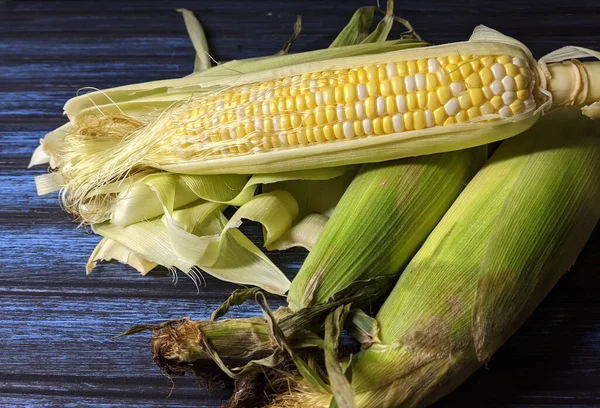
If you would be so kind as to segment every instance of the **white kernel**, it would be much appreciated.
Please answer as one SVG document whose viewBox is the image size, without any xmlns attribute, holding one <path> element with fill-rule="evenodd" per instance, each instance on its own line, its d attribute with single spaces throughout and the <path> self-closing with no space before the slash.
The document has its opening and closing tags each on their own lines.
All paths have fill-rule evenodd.
<svg viewBox="0 0 600 408">
<path fill-rule="evenodd" d="M 315 99 L 317 106 L 323 106 L 324 104 L 323 95 L 321 91 L 317 91 L 315 95 Z"/>
<path fill-rule="evenodd" d="M 516 93 L 514 92 L 504 92 L 502 96 L 502 99 L 505 105 L 509 105 L 515 101 L 516 99 Z"/>
<path fill-rule="evenodd" d="M 354 138 L 355 134 L 353 124 L 349 121 L 345 121 L 343 124 L 343 129 L 344 137 L 348 139 Z"/>
<path fill-rule="evenodd" d="M 272 99 L 274 95 L 274 94 L 273 90 L 268 90 L 265 94 L 265 98 L 268 99 Z"/>
<path fill-rule="evenodd" d="M 391 78 L 398 75 L 397 70 L 396 64 L 392 62 L 391 62 L 386 65 L 386 69 L 388 77 L 389 78 Z"/>
<path fill-rule="evenodd" d="M 265 116 L 270 114 L 269 107 L 268 101 L 267 103 L 266 101 L 262 103 L 262 112 Z"/>
<path fill-rule="evenodd" d="M 493 94 L 496 95 L 500 95 L 504 92 L 504 88 L 501 81 L 500 80 L 496 80 L 491 84 L 490 88 Z"/>
<path fill-rule="evenodd" d="M 254 90 L 252 91 L 251 91 L 249 96 L 249 100 L 252 101 L 256 100 L 257 96 L 257 92 L 258 91 Z"/>
<path fill-rule="evenodd" d="M 439 64 L 437 60 L 432 58 L 431 57 L 428 61 L 427 66 L 428 64 L 428 71 L 429 73 L 433 73 L 437 72 L 439 68 Z"/>
<path fill-rule="evenodd" d="M 506 91 L 515 91 L 516 87 L 516 84 L 514 78 L 509 76 L 505 76 L 502 80 L 502 83 Z"/>
<path fill-rule="evenodd" d="M 406 99 L 404 95 L 396 95 L 396 106 L 399 113 L 403 113 L 406 111 L 407 107 Z"/>
<path fill-rule="evenodd" d="M 534 107 L 535 105 L 535 101 L 532 99 L 526 99 L 524 103 L 525 109 L 529 109 Z"/>
<path fill-rule="evenodd" d="M 434 124 L 434 116 L 431 110 L 427 109 L 424 111 L 426 123 L 426 127 L 432 127 Z"/>
<path fill-rule="evenodd" d="M 346 117 L 345 116 L 344 105 L 342 104 L 338 104 L 336 107 L 336 115 L 338 120 L 341 121 L 345 120 Z"/>
<path fill-rule="evenodd" d="M 485 86 L 483 86 L 482 89 L 482 91 L 487 99 L 491 99 L 494 95 L 494 94 L 490 88 L 491 87 Z"/>
<path fill-rule="evenodd" d="M 219 125 L 219 122 L 218 117 L 215 113 L 212 118 L 212 122 L 213 126 L 215 126 Z"/>
<path fill-rule="evenodd" d="M 222 99 L 220 99 L 216 101 L 215 106 L 216 110 L 222 110 L 224 107 L 224 103 Z"/>
<path fill-rule="evenodd" d="M 513 64 L 520 68 L 525 68 L 527 67 L 527 63 L 526 62 L 523 58 L 519 57 L 513 57 Z"/>
<path fill-rule="evenodd" d="M 449 116 L 453 116 L 457 114 L 459 112 L 460 108 L 459 102 L 458 102 L 457 98 L 452 98 L 444 105 L 444 109 Z"/>
<path fill-rule="evenodd" d="M 316 92 L 318 88 L 318 84 L 317 80 L 313 79 L 309 81 L 309 90 L 312 92 Z"/>
<path fill-rule="evenodd" d="M 504 118 L 512 115 L 512 113 L 511 109 L 507 106 L 503 106 L 499 111 L 500 116 Z"/>
<path fill-rule="evenodd" d="M 393 127 L 395 132 L 402 132 L 404 129 L 403 118 L 401 114 L 396 114 L 392 116 L 392 121 Z"/>
<path fill-rule="evenodd" d="M 404 78 L 406 92 L 414 92 L 415 90 L 415 81 L 414 77 L 409 75 Z"/>
<path fill-rule="evenodd" d="M 263 121 L 262 119 L 257 117 L 257 118 L 254 119 L 254 125 L 256 130 L 262 131 L 263 129 Z"/>
<path fill-rule="evenodd" d="M 415 80 L 416 86 L 418 90 L 424 90 L 426 85 L 425 76 L 423 73 L 417 73 L 415 76 Z"/>
<path fill-rule="evenodd" d="M 273 129 L 276 131 L 280 131 L 281 127 L 281 122 L 279 114 L 272 117 L 273 125 Z"/>
<path fill-rule="evenodd" d="M 377 108 L 377 112 L 379 116 L 381 116 L 385 115 L 386 111 L 386 108 L 385 97 L 381 96 L 378 96 L 376 102 Z"/>
<path fill-rule="evenodd" d="M 237 120 L 241 120 L 245 117 L 244 108 L 245 107 L 241 106 L 242 105 L 238 106 L 236 110 L 236 114 Z"/>
<path fill-rule="evenodd" d="M 292 82 L 295 83 L 300 82 L 301 79 L 300 76 L 296 76 L 298 75 L 292 77 Z"/>
<path fill-rule="evenodd" d="M 361 101 L 359 101 L 355 103 L 355 109 L 357 117 L 357 118 L 362 119 L 366 117 L 365 109 L 364 107 L 364 103 Z"/>
<path fill-rule="evenodd" d="M 374 133 L 371 119 L 365 118 L 362 122 L 363 127 L 365 134 L 370 135 L 371 135 Z"/>
<path fill-rule="evenodd" d="M 507 74 L 503 65 L 499 63 L 495 63 L 491 68 L 492 73 L 495 79 L 501 79 Z"/>
<path fill-rule="evenodd" d="M 361 101 L 365 100 L 368 95 L 367 89 L 365 84 L 358 84 L 357 87 L 357 94 L 360 101 Z"/>
<path fill-rule="evenodd" d="M 288 145 L 287 134 L 286 132 L 282 132 L 278 134 L 278 138 L 281 146 L 286 146 Z"/>
<path fill-rule="evenodd" d="M 235 129 L 232 127 L 230 127 L 229 130 L 229 139 L 235 139 L 237 138 L 236 135 Z"/>
<path fill-rule="evenodd" d="M 465 88 L 463 82 L 452 82 L 449 86 L 451 91 L 454 96 L 458 96 L 459 95 L 463 92 Z"/>
</svg>

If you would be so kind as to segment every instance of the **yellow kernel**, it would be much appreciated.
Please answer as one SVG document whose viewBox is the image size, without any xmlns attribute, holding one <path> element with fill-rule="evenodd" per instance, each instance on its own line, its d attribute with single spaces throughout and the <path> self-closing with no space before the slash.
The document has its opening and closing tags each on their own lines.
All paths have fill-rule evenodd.
<svg viewBox="0 0 600 408">
<path fill-rule="evenodd" d="M 419 109 L 425 109 L 427 105 L 427 91 L 423 91 L 425 90 L 421 91 L 416 92 L 417 102 Z"/>
<path fill-rule="evenodd" d="M 336 139 L 333 129 L 333 126 L 329 124 L 323 126 L 323 133 L 327 141 L 332 141 Z"/>
<path fill-rule="evenodd" d="M 512 62 L 512 57 L 506 55 L 502 55 L 497 58 L 497 61 L 502 64 L 507 64 L 511 62 Z"/>
<path fill-rule="evenodd" d="M 519 99 L 517 99 L 509 106 L 513 114 L 517 114 L 523 111 L 525 106 L 523 101 Z"/>
<path fill-rule="evenodd" d="M 415 93 L 408 93 L 406 96 L 407 107 L 409 111 L 413 111 L 417 109 L 418 105 L 417 97 L 416 97 Z"/>
<path fill-rule="evenodd" d="M 528 69 L 530 68 L 520 68 L 520 73 L 528 78 L 529 78 L 529 77 L 531 73 L 532 72 Z"/>
<path fill-rule="evenodd" d="M 474 106 L 469 109 L 468 108 L 467 114 L 470 120 L 471 119 L 475 118 L 482 115 L 479 107 L 475 106 Z"/>
<path fill-rule="evenodd" d="M 482 105 L 486 100 L 485 96 L 482 91 L 481 88 L 472 88 L 468 90 L 469 95 L 473 105 L 478 107 Z"/>
<path fill-rule="evenodd" d="M 495 62 L 496 64 L 496 60 L 494 57 L 490 56 L 486 56 L 486 57 L 481 58 L 481 62 L 484 67 L 491 67 Z"/>
<path fill-rule="evenodd" d="M 483 85 L 488 86 L 494 81 L 494 77 L 491 71 L 488 67 L 485 67 L 480 70 L 479 75 L 483 84 Z"/>
<path fill-rule="evenodd" d="M 369 96 L 378 96 L 379 94 L 379 86 L 377 82 L 371 81 L 366 84 L 367 92 Z"/>
<path fill-rule="evenodd" d="M 337 121 L 337 116 L 336 107 L 334 106 L 328 106 L 325 108 L 325 112 L 327 120 L 328 123 L 332 123 Z"/>
<path fill-rule="evenodd" d="M 407 130 L 412 130 L 414 129 L 414 125 L 412 112 L 407 112 L 403 114 L 404 129 Z"/>
<path fill-rule="evenodd" d="M 294 85 L 290 87 L 290 90 L 289 95 L 293 97 L 294 97 L 301 94 L 301 92 L 299 88 L 295 85 Z"/>
<path fill-rule="evenodd" d="M 443 124 L 444 126 L 456 124 L 456 119 L 453 117 L 448 117 L 444 122 Z"/>
<path fill-rule="evenodd" d="M 437 89 L 438 85 L 438 80 L 436 74 L 432 73 L 427 73 L 425 77 L 426 79 L 426 89 L 429 91 L 434 91 Z"/>
<path fill-rule="evenodd" d="M 396 63 L 398 75 L 403 77 L 404 76 L 408 75 L 408 70 L 407 66 L 405 62 L 399 62 L 397 63 Z"/>
<path fill-rule="evenodd" d="M 357 100 L 357 89 L 355 84 L 350 83 L 344 85 L 344 97 L 345 103 L 355 103 Z"/>
<path fill-rule="evenodd" d="M 304 124 L 308 127 L 313 127 L 317 124 L 315 119 L 315 115 L 311 113 L 309 114 L 305 114 L 304 117 Z"/>
<path fill-rule="evenodd" d="M 246 136 L 246 132 L 243 126 L 238 126 L 235 131 L 236 135 L 237 138 L 240 139 Z"/>
<path fill-rule="evenodd" d="M 380 135 L 383 134 L 383 130 L 382 119 L 378 117 L 372 120 L 373 128 L 374 132 L 376 135 Z"/>
<path fill-rule="evenodd" d="M 356 114 L 355 105 L 353 104 L 349 104 L 351 105 L 345 105 L 344 108 L 344 114 L 347 119 L 356 119 L 357 115 Z"/>
<path fill-rule="evenodd" d="M 413 60 L 406 62 L 409 76 L 410 75 L 414 75 L 419 72 L 418 69 L 416 62 Z"/>
<path fill-rule="evenodd" d="M 255 131 L 255 129 L 253 123 L 249 121 L 244 124 L 244 130 L 246 135 L 251 133 Z"/>
<path fill-rule="evenodd" d="M 396 95 L 400 95 L 405 93 L 405 89 L 404 80 L 402 77 L 398 76 L 394 76 L 391 80 L 391 84 L 393 92 Z"/>
<path fill-rule="evenodd" d="M 300 115 L 296 113 L 292 113 L 291 115 L 290 113 L 290 120 L 293 128 L 298 128 L 302 123 L 302 119 Z"/>
<path fill-rule="evenodd" d="M 311 92 L 309 92 L 304 95 L 305 103 L 306 107 L 309 109 L 313 109 L 316 105 L 315 97 L 315 93 Z"/>
<path fill-rule="evenodd" d="M 478 88 L 482 86 L 482 82 L 481 79 L 478 74 L 474 73 L 472 73 L 466 78 L 465 82 L 467 86 L 467 88 Z"/>
<path fill-rule="evenodd" d="M 299 144 L 299 143 L 296 132 L 287 132 L 287 140 L 289 145 L 294 146 Z"/>
<path fill-rule="evenodd" d="M 448 60 L 447 57 L 437 57 L 436 59 L 442 67 L 448 64 Z"/>
<path fill-rule="evenodd" d="M 480 60 L 476 59 L 469 62 L 474 72 L 479 72 L 482 66 Z"/>
<path fill-rule="evenodd" d="M 353 122 L 353 126 L 355 134 L 358 137 L 364 136 L 364 132 L 361 120 L 357 120 Z"/>
<path fill-rule="evenodd" d="M 431 110 L 432 111 L 436 110 L 440 105 L 440 102 L 435 92 L 428 92 L 427 97 L 427 109 Z"/>
<path fill-rule="evenodd" d="M 364 69 L 361 68 L 357 70 L 357 73 L 358 83 L 362 83 L 364 84 L 368 82 L 368 77 L 367 73 L 365 69 Z"/>
<path fill-rule="evenodd" d="M 440 85 L 445 86 L 450 84 L 451 82 L 450 76 L 444 71 L 440 70 L 439 69 L 436 73 L 436 76 Z"/>
<path fill-rule="evenodd" d="M 450 75 L 452 72 L 457 70 L 457 65 L 455 64 L 450 63 L 445 67 L 445 71 Z"/>
<path fill-rule="evenodd" d="M 462 110 L 455 116 L 457 122 L 460 123 L 464 123 L 468 121 L 468 117 L 466 111 Z"/>
<path fill-rule="evenodd" d="M 449 100 L 451 99 L 452 95 L 452 94 L 448 86 L 441 86 L 436 92 L 439 99 L 440 103 L 444 104 Z"/>
<path fill-rule="evenodd" d="M 513 79 L 515 79 L 516 89 L 519 90 L 523 90 L 527 88 L 528 84 L 528 80 L 524 75 L 520 74 L 519 74 Z"/>
<path fill-rule="evenodd" d="M 323 100 L 326 105 L 332 105 L 335 103 L 334 92 L 334 88 L 330 86 L 329 86 L 322 88 Z"/>
<path fill-rule="evenodd" d="M 423 111 L 421 110 L 417 110 L 419 111 L 414 112 L 413 119 L 414 117 L 414 127 L 416 130 L 420 130 L 425 128 L 426 124 L 425 115 Z"/>
<path fill-rule="evenodd" d="M 372 119 L 376 117 L 377 116 L 376 97 L 372 96 L 370 96 L 365 99 L 364 104 L 365 112 L 367 117 Z"/>
<path fill-rule="evenodd" d="M 394 133 L 393 123 L 392 120 L 391 116 L 385 116 L 384 118 L 383 116 L 382 122 L 383 130 L 384 134 L 389 134 Z"/>
<path fill-rule="evenodd" d="M 438 125 L 442 125 L 446 119 L 447 118 L 447 114 L 444 108 L 445 107 L 439 107 L 433 112 L 434 116 L 435 123 Z"/>
<path fill-rule="evenodd" d="M 277 100 L 278 111 L 280 112 L 284 112 L 287 110 L 286 107 L 286 97 L 280 96 Z"/>
<path fill-rule="evenodd" d="M 306 130 L 302 129 L 298 129 L 296 132 L 298 141 L 300 145 L 308 145 L 309 142 L 307 137 Z"/>
<path fill-rule="evenodd" d="M 320 107 L 319 109 L 318 107 L 315 113 L 315 117 L 317 124 L 321 125 L 327 123 L 327 117 L 325 111 L 325 109 Z"/>
<path fill-rule="evenodd" d="M 334 89 L 334 95 L 336 103 L 344 103 L 345 96 L 344 87 L 345 86 L 336 86 Z"/>
<path fill-rule="evenodd" d="M 457 64 L 461 62 L 461 59 L 459 55 L 452 55 L 447 57 L 449 65 L 450 64 Z"/>
<path fill-rule="evenodd" d="M 269 102 L 269 110 L 270 114 L 275 114 L 279 112 L 278 105 L 277 107 L 277 102 L 275 99 L 271 99 Z"/>
<path fill-rule="evenodd" d="M 458 101 L 461 108 L 462 109 L 468 109 L 472 106 L 472 102 L 469 94 L 467 93 L 461 93 L 457 98 Z"/>
<path fill-rule="evenodd" d="M 527 90 L 518 90 L 516 93 L 517 98 L 520 100 L 527 100 L 529 97 L 529 91 Z"/>
<path fill-rule="evenodd" d="M 323 127 L 319 126 L 313 129 L 314 137 L 317 142 L 317 143 L 321 143 L 327 141 L 327 139 L 323 131 Z"/>
<path fill-rule="evenodd" d="M 281 130 L 287 130 L 291 129 L 292 125 L 291 122 L 290 115 L 286 114 L 284 114 L 280 116 L 280 126 Z"/>
<path fill-rule="evenodd" d="M 388 115 L 392 115 L 397 112 L 395 97 L 393 96 L 389 96 L 385 98 L 386 106 L 386 111 Z"/>
<path fill-rule="evenodd" d="M 501 96 L 497 95 L 493 97 L 492 97 L 490 101 L 496 111 L 498 111 L 504 104 L 502 100 Z"/>
<path fill-rule="evenodd" d="M 305 96 L 303 95 L 297 95 L 295 99 L 296 110 L 299 111 L 303 111 L 306 109 Z"/>
<path fill-rule="evenodd" d="M 338 122 L 333 125 L 333 129 L 334 135 L 336 139 L 344 139 L 344 137 L 342 123 Z"/>
<path fill-rule="evenodd" d="M 263 128 L 265 132 L 272 132 L 273 130 L 273 123 L 271 118 L 265 118 L 263 121 Z"/>
<path fill-rule="evenodd" d="M 352 69 L 348 71 L 348 79 L 347 79 L 350 84 L 357 84 L 358 82 L 357 70 Z"/>
<path fill-rule="evenodd" d="M 462 63 L 459 67 L 459 70 L 461 74 L 462 78 L 468 78 L 473 72 L 473 70 L 470 64 L 466 63 Z"/>
<path fill-rule="evenodd" d="M 377 77 L 379 81 L 383 81 L 383 80 L 387 79 L 387 71 L 385 65 L 381 65 L 379 66 L 377 71 L 378 75 Z"/>
<path fill-rule="evenodd" d="M 417 61 L 417 67 L 419 72 L 424 73 L 428 72 L 428 68 L 427 61 L 426 59 L 420 59 L 418 60 Z"/>
<path fill-rule="evenodd" d="M 380 84 L 380 91 L 382 96 L 388 96 L 392 95 L 392 88 L 391 81 L 389 80 L 383 80 Z"/>
<path fill-rule="evenodd" d="M 378 79 L 378 75 L 377 68 L 375 65 L 371 65 L 366 67 L 368 81 L 377 81 Z"/>
<path fill-rule="evenodd" d="M 494 114 L 494 109 L 493 105 L 489 102 L 485 102 L 482 106 L 481 104 L 480 111 L 482 115 Z"/>
<path fill-rule="evenodd" d="M 513 77 L 518 76 L 516 75 L 520 74 L 519 68 L 511 62 L 504 65 L 505 71 L 506 71 L 506 75 Z"/>
</svg>

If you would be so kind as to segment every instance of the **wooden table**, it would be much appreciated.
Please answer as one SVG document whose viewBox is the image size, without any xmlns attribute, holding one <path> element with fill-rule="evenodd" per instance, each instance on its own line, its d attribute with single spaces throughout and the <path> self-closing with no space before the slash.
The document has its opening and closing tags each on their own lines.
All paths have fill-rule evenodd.
<svg viewBox="0 0 600 408">
<path fill-rule="evenodd" d="M 293 52 L 325 47 L 364 0 L 326 1 L 175 1 L 0 1 L 0 345 L 0 407 L 117 407 L 217 407 L 229 393 L 228 387 L 210 394 L 196 386 L 191 378 L 178 379 L 169 399 L 169 382 L 153 365 L 147 347 L 148 336 L 112 338 L 133 324 L 187 316 L 204 319 L 235 287 L 208 277 L 199 294 L 190 279 L 181 279 L 175 286 L 164 270 L 144 278 L 131 269 L 117 264 L 104 265 L 87 277 L 83 265 L 99 238 L 74 225 L 59 207 L 56 195 L 37 197 L 32 178 L 45 169 L 26 170 L 29 156 L 44 133 L 62 124 L 62 104 L 83 86 L 100 88 L 185 75 L 193 69 L 193 50 L 180 16 L 174 7 L 192 8 L 205 26 L 213 56 L 220 61 L 276 53 L 289 36 L 296 14 L 304 14 L 304 30 Z M 437 406 L 549 407 L 600 406 L 600 233 L 597 229 L 573 270 L 569 272 L 521 330 L 497 354 L 488 365 Z M 397 4 L 397 14 L 409 19 L 425 39 L 437 43 L 467 39 L 476 23 L 484 23 L 526 42 L 537 57 L 568 43 L 598 48 L 600 6 L 589 0 L 528 2 L 521 0 L 467 2 L 422 0 Z M 305 256 L 302 250 L 271 255 L 291 277 Z M 235 309 L 234 317 L 258 312 L 250 305 Z"/>
</svg>

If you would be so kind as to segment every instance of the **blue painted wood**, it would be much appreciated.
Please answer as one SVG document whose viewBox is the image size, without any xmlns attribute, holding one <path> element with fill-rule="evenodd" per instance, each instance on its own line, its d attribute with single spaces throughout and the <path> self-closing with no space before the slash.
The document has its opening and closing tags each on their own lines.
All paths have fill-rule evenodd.
<svg viewBox="0 0 600 408">
<path fill-rule="evenodd" d="M 205 276 L 207 284 L 198 291 L 193 283 L 182 275 L 176 285 L 164 269 L 145 277 L 119 264 L 102 265 L 90 276 L 84 274 L 85 261 L 99 239 L 69 221 L 53 196 L 37 197 L 32 177 L 45 171 L 41 168 L 26 170 L 30 154 L 44 133 L 63 124 L 62 104 L 84 86 L 108 87 L 187 74 L 193 67 L 193 51 L 180 16 L 172 10 L 176 5 L 161 1 L 33 1 L 0 1 L 0 335 L 3 351 L 0 360 L 0 407 L 216 407 L 228 396 L 229 388 L 217 389 L 212 394 L 197 386 L 190 377 L 179 378 L 171 395 L 168 380 L 154 367 L 147 349 L 148 335 L 114 339 L 115 335 L 136 323 L 153 322 L 185 316 L 204 319 L 236 287 Z M 576 264 L 517 334 L 501 349 L 488 365 L 436 406 L 544 407 L 555 408 L 600 406 L 600 274 L 600 231 L 596 231 Z M 524 2 L 515 0 L 466 2 L 426 0 L 397 4 L 397 13 L 411 20 L 423 37 L 437 43 L 464 40 L 477 23 L 484 23 L 523 40 L 539 56 L 561 46 L 571 44 L 595 47 L 600 35 L 600 7 L 589 0 Z M 364 0 L 326 1 L 250 1 L 204 2 L 181 0 L 176 6 L 194 9 L 204 23 L 214 57 L 219 60 L 274 54 L 288 37 L 296 14 L 304 14 L 304 31 L 292 50 L 297 52 L 326 46 Z M 300 250 L 269 254 L 291 277 L 306 252 Z M 259 312 L 250 304 L 235 309 L 232 316 L 245 316 Z M 261 231 L 249 225 L 244 229 L 255 238 Z"/>
</svg>

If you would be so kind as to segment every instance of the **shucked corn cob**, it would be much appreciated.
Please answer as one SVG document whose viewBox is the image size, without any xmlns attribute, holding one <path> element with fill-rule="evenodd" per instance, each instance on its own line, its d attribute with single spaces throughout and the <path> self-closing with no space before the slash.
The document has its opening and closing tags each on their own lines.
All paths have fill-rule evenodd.
<svg viewBox="0 0 600 408">
<path fill-rule="evenodd" d="M 176 80 L 171 85 L 175 94 L 189 88 L 190 93 L 157 115 L 129 114 L 124 110 L 111 126 L 111 116 L 90 122 L 93 110 L 80 115 L 76 108 L 84 95 L 66 104 L 72 123 L 65 134 L 51 134 L 55 140 L 45 145 L 64 182 L 63 198 L 66 208 L 77 212 L 78 207 L 90 201 L 90 192 L 139 170 L 158 169 L 187 174 L 264 173 L 317 168 L 387 160 L 466 148 L 510 137 L 530 127 L 542 113 L 554 105 L 579 104 L 600 100 L 600 63 L 547 64 L 569 58 L 596 55 L 593 51 L 569 50 L 535 61 L 524 44 L 484 27 L 478 27 L 468 42 L 341 58 L 282 67 L 270 70 L 193 83 L 193 77 Z M 102 158 L 86 156 L 87 147 L 106 135 L 115 140 L 124 139 L 103 153 Z"/>
</svg>

